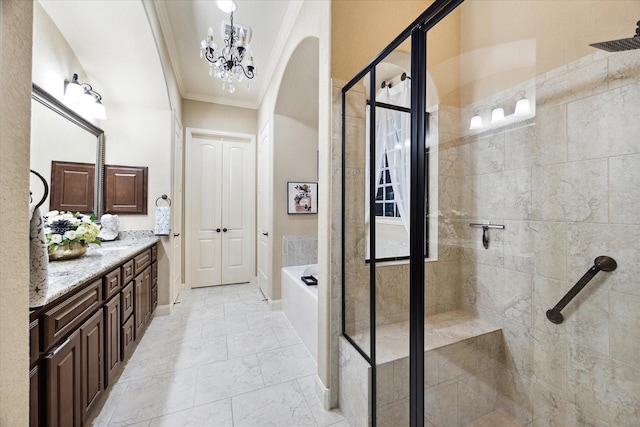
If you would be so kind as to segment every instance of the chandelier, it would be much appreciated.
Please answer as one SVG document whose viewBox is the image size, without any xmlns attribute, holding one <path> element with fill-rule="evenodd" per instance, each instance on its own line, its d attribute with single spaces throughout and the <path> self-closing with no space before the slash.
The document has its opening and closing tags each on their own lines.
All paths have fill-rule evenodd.
<svg viewBox="0 0 640 427">
<path fill-rule="evenodd" d="M 255 67 L 251 50 L 249 43 L 251 32 L 249 28 L 240 26 L 234 26 L 233 13 L 238 7 L 234 0 L 228 1 L 217 1 L 219 7 L 226 12 L 230 12 L 230 26 L 223 24 L 224 47 L 219 50 L 213 39 L 213 28 L 209 28 L 207 38 L 201 41 L 200 56 L 209 63 L 209 76 L 215 75 L 223 81 L 223 89 L 231 93 L 235 93 L 234 81 L 240 84 L 245 78 L 253 80 L 255 73 Z"/>
</svg>

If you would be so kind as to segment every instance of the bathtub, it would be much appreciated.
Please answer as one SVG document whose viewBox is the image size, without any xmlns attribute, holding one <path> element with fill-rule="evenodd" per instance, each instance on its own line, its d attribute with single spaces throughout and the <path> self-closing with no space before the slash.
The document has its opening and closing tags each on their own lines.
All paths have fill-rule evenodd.
<svg viewBox="0 0 640 427">
<path fill-rule="evenodd" d="M 317 363 L 318 319 L 318 291 L 317 286 L 308 286 L 300 279 L 311 265 L 297 266 L 283 267 L 281 277 L 281 286 L 282 310 L 290 322 L 316 363 Z"/>
</svg>

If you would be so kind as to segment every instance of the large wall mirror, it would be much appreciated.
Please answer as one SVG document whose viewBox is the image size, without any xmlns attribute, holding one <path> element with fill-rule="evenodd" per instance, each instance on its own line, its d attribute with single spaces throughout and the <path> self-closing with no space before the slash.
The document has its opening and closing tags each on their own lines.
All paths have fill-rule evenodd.
<svg viewBox="0 0 640 427">
<path fill-rule="evenodd" d="M 31 169 L 39 173 L 46 178 L 52 191 L 59 193 L 62 189 L 59 183 L 54 186 L 52 174 L 52 163 L 59 164 L 84 165 L 88 168 L 93 167 L 91 183 L 81 187 L 77 186 L 73 190 L 76 196 L 82 199 L 83 192 L 94 193 L 87 196 L 87 200 L 93 200 L 87 210 L 93 212 L 99 219 L 103 212 L 103 191 L 105 140 L 104 131 L 83 118 L 36 84 L 32 84 L 31 138 L 30 163 Z M 30 184 L 33 200 L 37 200 L 42 197 L 43 186 L 39 179 L 32 174 Z M 57 195 L 51 193 L 40 208 L 43 213 L 49 211 Z"/>
</svg>

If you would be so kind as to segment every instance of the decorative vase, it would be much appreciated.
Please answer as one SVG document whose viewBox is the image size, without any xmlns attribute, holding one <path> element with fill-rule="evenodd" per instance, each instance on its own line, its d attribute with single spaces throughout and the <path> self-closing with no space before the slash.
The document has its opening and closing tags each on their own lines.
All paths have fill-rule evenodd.
<svg viewBox="0 0 640 427">
<path fill-rule="evenodd" d="M 87 244 L 82 242 L 74 242 L 72 243 L 67 242 L 60 244 L 55 250 L 51 247 L 48 248 L 49 261 L 65 260 L 77 258 L 85 254 L 87 249 Z"/>
</svg>

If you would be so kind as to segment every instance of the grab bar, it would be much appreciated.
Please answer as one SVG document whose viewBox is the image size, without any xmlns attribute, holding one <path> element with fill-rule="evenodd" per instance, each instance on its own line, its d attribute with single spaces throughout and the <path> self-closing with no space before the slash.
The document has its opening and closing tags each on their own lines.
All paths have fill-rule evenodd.
<svg viewBox="0 0 640 427">
<path fill-rule="evenodd" d="M 598 256 L 594 261 L 594 266 L 592 266 L 554 307 L 546 312 L 546 316 L 552 323 L 561 324 L 564 320 L 563 316 L 560 312 L 589 282 L 599 271 L 611 272 L 617 268 L 617 263 L 613 258 L 606 256 Z"/>
</svg>

